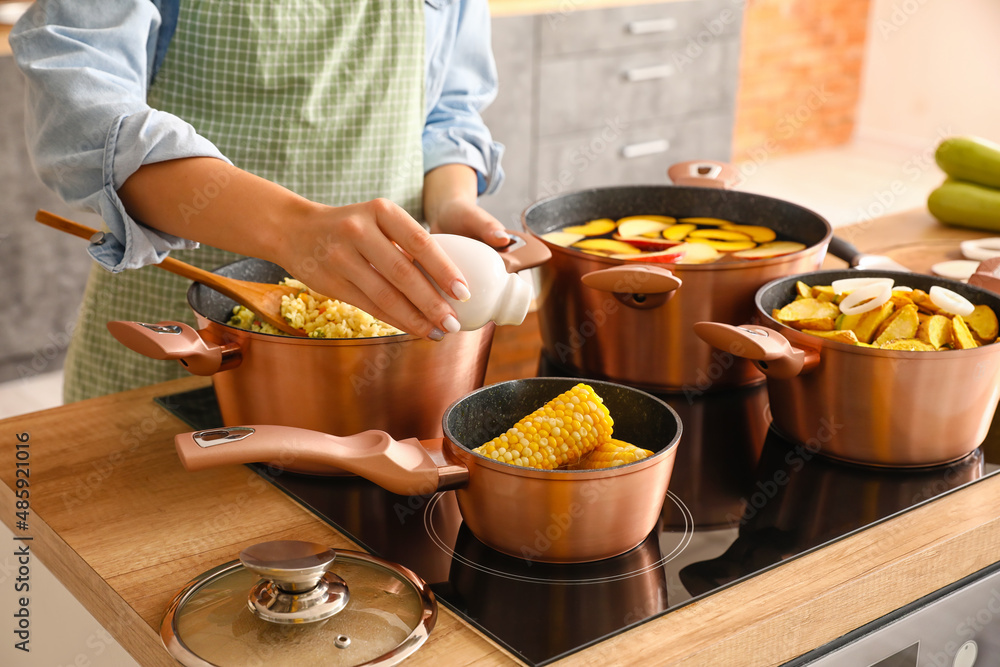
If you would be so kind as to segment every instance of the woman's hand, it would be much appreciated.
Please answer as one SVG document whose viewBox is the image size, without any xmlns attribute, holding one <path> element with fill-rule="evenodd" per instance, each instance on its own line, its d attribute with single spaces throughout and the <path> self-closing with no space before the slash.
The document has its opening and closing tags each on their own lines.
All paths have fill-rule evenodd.
<svg viewBox="0 0 1000 667">
<path fill-rule="evenodd" d="M 434 233 L 448 233 L 462 235 L 482 241 L 495 248 L 503 248 L 511 242 L 501 223 L 477 204 L 477 176 L 475 170 L 463 164 L 447 164 L 432 170 L 424 176 L 424 215 Z"/>
<path fill-rule="evenodd" d="M 382 199 L 341 207 L 324 206 L 310 201 L 278 185 L 213 158 L 187 158 L 143 165 L 117 191 L 130 216 L 148 226 L 180 237 L 276 263 L 321 294 L 350 303 L 407 332 L 436 340 L 460 328 L 453 309 L 412 261 L 418 262 L 445 292 L 461 301 L 469 298 L 469 290 L 459 270 L 416 220 L 392 202 Z M 200 196 L 206 183 L 222 184 L 210 199 Z"/>
<path fill-rule="evenodd" d="M 293 231 L 286 235 L 281 245 L 285 259 L 277 262 L 317 292 L 340 299 L 408 332 L 438 340 L 447 332 L 454 333 L 460 329 L 453 310 L 434 288 L 414 262 L 418 263 L 449 295 L 461 301 L 469 299 L 469 290 L 460 272 L 427 232 L 400 207 L 385 198 L 341 207 L 319 207 L 311 214 L 292 224 Z"/>
</svg>

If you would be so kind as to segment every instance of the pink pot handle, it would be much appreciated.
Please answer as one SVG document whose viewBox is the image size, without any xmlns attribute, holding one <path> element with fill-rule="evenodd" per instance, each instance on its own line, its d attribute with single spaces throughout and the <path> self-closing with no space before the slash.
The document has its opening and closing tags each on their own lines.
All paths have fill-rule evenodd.
<svg viewBox="0 0 1000 667">
<path fill-rule="evenodd" d="M 722 162 L 710 160 L 694 160 L 675 164 L 668 168 L 667 175 L 675 185 L 705 187 L 723 189 L 731 188 L 739 179 L 739 171 L 735 166 Z"/>
<path fill-rule="evenodd" d="M 423 495 L 433 493 L 445 486 L 437 465 L 418 439 L 395 440 L 383 431 L 371 430 L 349 436 L 336 436 L 316 431 L 285 426 L 256 425 L 226 427 L 175 435 L 175 447 L 183 466 L 191 472 L 213 467 L 259 462 L 270 463 L 279 467 L 301 467 L 305 464 L 318 470 L 324 467 L 352 472 L 377 484 L 390 492 L 402 495 Z M 454 488 L 468 480 L 467 470 L 464 479 L 449 478 L 447 488 Z"/>
<path fill-rule="evenodd" d="M 698 322 L 693 325 L 694 332 L 704 341 L 721 350 L 753 361 L 755 366 L 769 377 L 777 379 L 789 379 L 813 369 L 819 363 L 820 355 L 816 350 L 795 348 L 778 332 L 768 328 L 750 324 L 737 326 L 713 322 Z"/>
<path fill-rule="evenodd" d="M 181 322 L 167 321 L 154 324 L 123 321 L 112 321 L 107 323 L 108 330 L 117 340 L 130 349 L 152 359 L 165 360 L 176 360 L 193 374 L 208 376 L 222 370 L 225 363 L 227 369 L 235 366 L 227 360 L 229 350 L 222 346 L 206 342 L 195 329 Z"/>
<path fill-rule="evenodd" d="M 498 250 L 508 273 L 515 273 L 519 271 L 536 267 L 548 261 L 551 257 L 551 251 L 544 243 L 533 235 L 506 230 L 512 242 L 504 248 Z"/>
<path fill-rule="evenodd" d="M 975 273 L 968 279 L 968 284 L 975 286 L 1000 294 L 1000 257 L 983 260 L 978 266 Z"/>
<path fill-rule="evenodd" d="M 650 309 L 660 306 L 674 296 L 683 283 L 670 270 L 648 264 L 636 263 L 588 272 L 581 277 L 581 282 L 588 287 L 599 290 L 612 293 L 623 303 L 637 309 Z"/>
</svg>

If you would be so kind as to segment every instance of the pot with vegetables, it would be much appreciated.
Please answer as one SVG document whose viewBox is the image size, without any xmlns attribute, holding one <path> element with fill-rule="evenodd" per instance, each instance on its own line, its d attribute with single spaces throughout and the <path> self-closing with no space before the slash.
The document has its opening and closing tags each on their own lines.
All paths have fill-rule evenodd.
<svg viewBox="0 0 1000 667">
<path fill-rule="evenodd" d="M 193 374 L 211 376 L 224 425 L 258 423 L 294 426 L 343 435 L 377 427 L 397 437 L 435 438 L 441 435 L 440 413 L 455 400 L 483 384 L 495 326 L 492 321 L 477 329 L 458 331 L 436 343 L 401 331 L 348 304 L 316 294 L 294 280 L 297 290 L 282 302 L 282 317 L 305 331 L 309 336 L 287 336 L 260 322 L 252 312 L 203 284 L 193 282 L 186 296 L 200 329 L 178 322 L 110 322 L 107 327 L 117 339 L 132 350 L 154 359 L 175 360 Z M 286 280 L 289 274 L 278 265 L 248 257 L 217 269 L 213 272 L 231 278 L 274 284 Z M 545 260 L 548 254 L 539 242 L 521 240 L 498 254 L 511 274 Z"/>
<path fill-rule="evenodd" d="M 820 268 L 832 235 L 831 226 L 818 214 L 789 202 L 720 187 L 732 179 L 733 167 L 709 161 L 677 164 L 669 172 L 674 182 L 686 185 L 651 185 L 598 188 L 553 196 L 533 204 L 522 214 L 524 228 L 547 244 L 553 256 L 540 267 L 539 322 L 546 354 L 553 362 L 588 377 L 601 377 L 659 391 L 698 395 L 711 390 L 761 383 L 765 379 L 751 363 L 712 348 L 690 333 L 693 323 L 708 320 L 739 324 L 751 318 L 753 293 L 769 280 Z"/>
<path fill-rule="evenodd" d="M 755 324 L 733 325 L 716 322 L 695 323 L 694 332 L 711 345 L 751 361 L 765 374 L 774 428 L 785 437 L 830 457 L 867 465 L 905 467 L 938 465 L 958 460 L 975 450 L 984 440 L 1000 398 L 1000 345 L 996 345 L 1000 297 L 991 291 L 942 278 L 904 272 L 843 270 L 816 272 L 774 280 L 757 290 Z"/>
<path fill-rule="evenodd" d="M 193 471 L 214 466 L 254 462 L 280 462 L 320 474 L 329 469 L 349 470 L 399 495 L 423 495 L 454 488 L 463 521 L 478 539 L 495 550 L 532 562 L 585 562 L 617 556 L 641 544 L 655 527 L 665 499 L 682 428 L 676 413 L 666 403 L 640 390 L 611 383 L 560 378 L 530 378 L 486 386 L 456 401 L 443 413 L 443 441 L 395 440 L 382 431 L 368 431 L 352 436 L 340 437 L 303 429 L 272 426 L 240 426 L 178 435 L 174 440 L 183 465 Z"/>
</svg>

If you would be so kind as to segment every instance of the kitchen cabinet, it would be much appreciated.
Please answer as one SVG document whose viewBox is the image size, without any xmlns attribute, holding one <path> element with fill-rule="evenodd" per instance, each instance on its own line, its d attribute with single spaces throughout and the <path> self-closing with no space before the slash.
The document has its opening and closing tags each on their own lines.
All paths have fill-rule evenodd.
<svg viewBox="0 0 1000 667">
<path fill-rule="evenodd" d="M 739 5 L 725 0 L 693 0 L 598 8 L 574 5 L 530 15 L 500 15 L 493 18 L 493 46 L 501 86 L 496 101 L 482 114 L 496 140 L 506 145 L 503 163 L 507 179 L 499 192 L 481 198 L 481 204 L 509 228 L 520 229 L 520 214 L 533 200 L 582 188 L 639 183 L 667 183 L 666 168 L 673 163 L 693 159 L 730 159 L 738 69 L 741 16 Z"/>
<path fill-rule="evenodd" d="M 239 466 L 187 473 L 173 452 L 172 435 L 190 428 L 152 402 L 153 397 L 207 385 L 208 379 L 193 377 L 1 421 L 8 457 L 14 462 L 15 434 L 29 433 L 31 478 L 30 530 L 32 556 L 41 560 L 142 665 L 174 665 L 160 645 L 157 628 L 171 596 L 191 578 L 233 557 L 244 546 L 270 539 L 316 540 L 337 548 L 358 549 L 358 545 L 248 469 Z M 660 665 L 779 665 L 994 563 L 1000 550 L 1000 477 L 993 475 L 804 554 L 558 660 L 559 665 L 655 664 Z M 940 226 L 925 211 L 919 210 L 837 231 L 865 251 L 885 253 L 917 270 L 926 270 L 935 261 L 957 257 L 959 241 L 983 234 Z M 427 643 L 406 664 L 516 664 L 517 660 L 446 608 L 441 606 L 437 623 Z M 15 467 L 0 465 L 0 518 L 15 530 Z M 519 337 L 498 344 L 493 353 L 499 359 L 541 347 Z M 830 269 L 842 265 L 837 259 L 827 259 Z"/>
</svg>

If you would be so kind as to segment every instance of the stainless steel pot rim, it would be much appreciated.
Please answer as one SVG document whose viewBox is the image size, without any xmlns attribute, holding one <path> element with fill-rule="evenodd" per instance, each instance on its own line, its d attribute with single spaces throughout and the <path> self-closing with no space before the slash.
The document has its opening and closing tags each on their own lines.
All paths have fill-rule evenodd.
<svg viewBox="0 0 1000 667">
<path fill-rule="evenodd" d="M 410 634 L 392 652 L 363 664 L 367 665 L 394 665 L 400 663 L 423 645 L 436 623 L 437 603 L 433 592 L 420 577 L 406 567 L 366 553 L 337 549 L 337 557 L 378 566 L 391 571 L 404 578 L 412 585 L 420 597 L 423 608 L 421 620 Z M 219 667 L 197 655 L 186 646 L 178 635 L 177 614 L 181 607 L 202 587 L 245 566 L 237 559 L 210 569 L 187 583 L 172 599 L 161 622 L 160 631 L 161 640 L 171 656 L 186 667 Z"/>
</svg>

